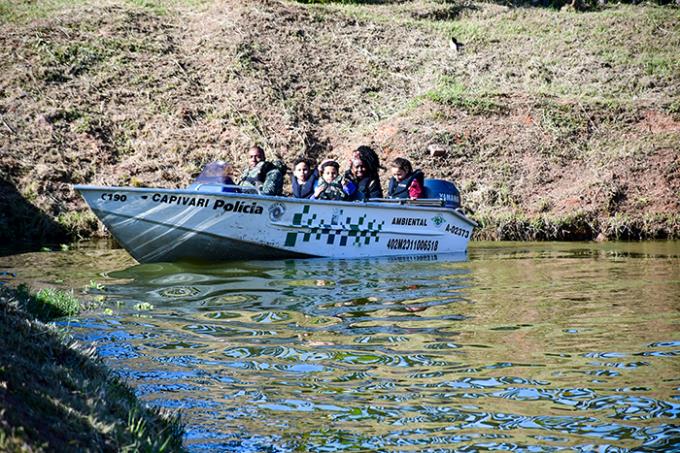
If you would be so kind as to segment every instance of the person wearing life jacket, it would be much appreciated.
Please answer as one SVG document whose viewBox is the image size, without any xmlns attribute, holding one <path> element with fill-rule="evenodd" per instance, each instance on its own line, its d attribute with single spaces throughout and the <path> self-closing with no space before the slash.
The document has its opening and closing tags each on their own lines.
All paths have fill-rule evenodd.
<svg viewBox="0 0 680 453">
<path fill-rule="evenodd" d="M 388 191 L 388 198 L 412 199 L 413 200 L 420 198 L 424 195 L 424 174 L 420 169 L 413 171 L 411 162 L 403 158 L 397 158 L 392 161 L 390 168 L 393 175 L 389 182 Z"/>
<path fill-rule="evenodd" d="M 249 160 L 248 167 L 244 169 L 239 185 L 245 187 L 254 187 L 259 189 L 261 194 L 281 196 L 283 192 L 283 178 L 287 168 L 281 160 L 276 160 L 272 162 L 266 160 L 264 151 L 259 145 L 255 145 L 250 148 L 248 156 Z"/>
<path fill-rule="evenodd" d="M 339 175 L 339 164 L 335 161 L 329 159 L 325 161 L 320 165 L 321 175 L 319 182 L 311 198 L 313 199 L 326 200 L 343 200 L 346 198 L 346 194 L 343 189 L 342 179 Z"/>
<path fill-rule="evenodd" d="M 354 151 L 350 169 L 345 173 L 344 182 L 344 187 L 350 201 L 366 201 L 372 198 L 382 198 L 383 194 L 378 172 L 381 167 L 377 153 L 369 147 L 365 146 L 360 146 Z"/>
<path fill-rule="evenodd" d="M 310 160 L 302 157 L 295 161 L 293 169 L 293 175 L 291 179 L 293 197 L 298 198 L 310 198 L 313 194 L 319 178 L 319 174 L 317 169 L 312 169 L 313 165 Z"/>
</svg>

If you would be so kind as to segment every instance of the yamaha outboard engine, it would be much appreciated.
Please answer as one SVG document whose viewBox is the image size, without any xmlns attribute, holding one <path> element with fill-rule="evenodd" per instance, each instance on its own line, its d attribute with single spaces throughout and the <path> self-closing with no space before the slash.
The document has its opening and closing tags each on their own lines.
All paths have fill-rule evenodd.
<svg viewBox="0 0 680 453">
<path fill-rule="evenodd" d="M 424 182 L 425 194 L 424 198 L 431 199 L 440 199 L 444 201 L 444 206 L 453 209 L 459 208 L 461 204 L 460 193 L 456 186 L 451 182 L 438 179 L 425 179 Z"/>
</svg>

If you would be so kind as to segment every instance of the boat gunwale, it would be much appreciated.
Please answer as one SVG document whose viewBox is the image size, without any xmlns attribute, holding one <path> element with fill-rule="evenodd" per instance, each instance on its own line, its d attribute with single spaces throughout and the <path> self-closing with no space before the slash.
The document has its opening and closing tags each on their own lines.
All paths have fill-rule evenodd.
<svg viewBox="0 0 680 453">
<path fill-rule="evenodd" d="M 291 197 L 232 192 L 204 191 L 183 188 L 159 188 L 137 187 L 107 186 L 85 185 L 78 184 L 73 186 L 74 189 L 80 191 L 99 191 L 104 190 L 138 192 L 141 193 L 179 193 L 189 195 L 202 194 L 227 198 L 243 198 L 253 200 L 284 201 L 299 204 L 315 204 L 337 206 L 345 206 L 355 204 L 372 208 L 387 209 L 392 209 L 396 208 L 410 210 L 421 210 L 439 212 L 445 211 L 450 213 L 474 227 L 478 227 L 478 223 L 469 218 L 454 208 L 443 206 L 439 207 L 435 206 L 417 205 L 405 203 L 391 203 L 384 201 L 379 202 L 306 199 Z M 439 200 L 437 199 L 427 199 L 430 200 Z"/>
</svg>

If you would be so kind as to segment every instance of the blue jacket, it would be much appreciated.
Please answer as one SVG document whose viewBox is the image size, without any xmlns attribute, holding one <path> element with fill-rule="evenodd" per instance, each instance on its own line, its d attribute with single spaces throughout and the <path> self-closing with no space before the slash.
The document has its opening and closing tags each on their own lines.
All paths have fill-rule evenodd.
<svg viewBox="0 0 680 453">
<path fill-rule="evenodd" d="M 298 198 L 309 198 L 313 195 L 316 184 L 318 180 L 318 171 L 315 169 L 303 186 L 300 186 L 295 176 L 292 177 L 292 189 L 293 197 Z"/>
<path fill-rule="evenodd" d="M 409 189 L 413 181 L 417 179 L 421 186 L 421 188 L 424 184 L 424 173 L 420 170 L 415 170 L 406 178 L 402 182 L 397 182 L 395 178 L 393 177 L 390 179 L 388 189 L 388 198 L 410 199 Z"/>
</svg>

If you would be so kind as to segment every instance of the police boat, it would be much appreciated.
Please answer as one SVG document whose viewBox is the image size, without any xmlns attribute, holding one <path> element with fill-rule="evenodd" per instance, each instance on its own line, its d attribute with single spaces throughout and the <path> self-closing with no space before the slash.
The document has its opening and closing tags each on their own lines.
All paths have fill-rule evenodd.
<svg viewBox="0 0 680 453">
<path fill-rule="evenodd" d="M 255 188 L 249 189 L 225 183 L 223 163 L 212 163 L 185 189 L 110 187 L 83 185 L 74 186 L 117 241 L 140 263 L 183 261 L 216 261 L 310 257 L 349 258 L 456 253 L 465 253 L 475 224 L 460 208 L 460 194 L 452 182 L 426 178 L 424 184 L 426 198 L 417 200 L 397 199 L 383 199 L 358 202 L 315 200 L 263 195 Z"/>
</svg>

